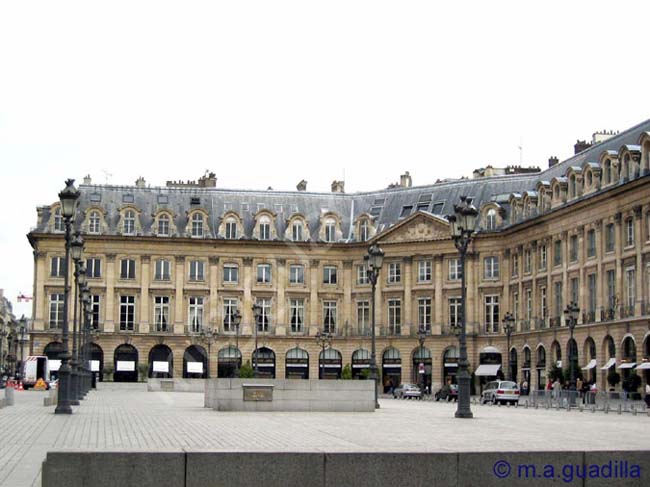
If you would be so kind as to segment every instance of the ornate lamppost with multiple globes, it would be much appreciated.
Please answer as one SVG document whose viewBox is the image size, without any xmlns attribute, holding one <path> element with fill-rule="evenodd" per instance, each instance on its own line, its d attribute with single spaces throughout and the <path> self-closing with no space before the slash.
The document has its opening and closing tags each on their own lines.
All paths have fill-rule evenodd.
<svg viewBox="0 0 650 487">
<path fill-rule="evenodd" d="M 371 343 L 370 377 L 374 382 L 375 409 L 379 409 L 378 396 L 378 373 L 376 359 L 376 300 L 375 296 L 376 286 L 384 258 L 384 252 L 378 245 L 374 244 L 368 248 L 368 255 L 364 256 L 367 266 L 368 277 L 372 286 L 372 294 Z"/>
<path fill-rule="evenodd" d="M 510 312 L 507 312 L 504 317 L 504 331 L 506 335 L 507 339 L 508 368 L 507 373 L 507 380 L 512 381 L 513 379 L 513 364 L 511 352 L 510 347 L 511 340 L 511 336 L 514 330 L 514 324 L 515 320 L 513 316 Z"/>
</svg>

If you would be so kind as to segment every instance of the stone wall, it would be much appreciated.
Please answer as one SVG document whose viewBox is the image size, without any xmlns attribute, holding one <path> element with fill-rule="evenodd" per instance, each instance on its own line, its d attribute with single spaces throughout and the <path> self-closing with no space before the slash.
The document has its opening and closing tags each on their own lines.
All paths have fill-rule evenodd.
<svg viewBox="0 0 650 487">
<path fill-rule="evenodd" d="M 147 392 L 156 392 L 160 391 L 167 392 L 187 392 L 204 393 L 205 389 L 205 379 L 185 379 L 181 378 L 161 379 L 149 378 L 147 381 Z"/>
</svg>

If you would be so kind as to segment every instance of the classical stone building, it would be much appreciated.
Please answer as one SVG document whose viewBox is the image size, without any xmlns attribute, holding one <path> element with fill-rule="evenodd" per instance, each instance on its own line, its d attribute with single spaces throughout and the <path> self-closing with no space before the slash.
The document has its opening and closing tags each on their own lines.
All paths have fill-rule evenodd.
<svg viewBox="0 0 650 487">
<path fill-rule="evenodd" d="M 377 361 L 384 385 L 415 380 L 420 362 L 434 388 L 457 372 L 457 339 L 449 326 L 459 321 L 460 269 L 446 218 L 461 195 L 470 197 L 480 212 L 478 233 L 471 246 L 466 269 L 468 345 L 472 371 L 482 364 L 499 364 L 518 381 L 527 378 L 533 387 L 542 387 L 551 366 L 567 362 L 569 346 L 574 348 L 581 373 L 604 389 L 608 371 L 619 369 L 624 378 L 636 370 L 648 381 L 650 346 L 650 120 L 589 146 L 566 161 L 551 159 L 547 170 L 439 182 L 413 187 L 408 173 L 388 189 L 347 195 L 342 182 L 334 181 L 331 193 L 308 193 L 302 180 L 296 192 L 219 189 L 212 173 L 195 182 L 168 182 L 166 187 L 148 187 L 141 178 L 134 186 L 93 185 L 88 177 L 83 184 L 74 226 L 84 237 L 89 281 L 93 297 L 93 324 L 100 330 L 93 345 L 94 357 L 105 370 L 114 369 L 114 380 L 136 380 L 139 375 L 206 376 L 229 376 L 238 360 L 251 361 L 256 339 L 259 347 L 259 375 L 278 377 L 338 377 L 347 363 L 358 376 L 369 366 L 371 289 L 363 261 L 370 243 L 378 243 L 386 253 L 377 289 Z M 39 209 L 36 227 L 28 236 L 34 250 L 35 266 L 32 354 L 58 354 L 63 305 L 63 227 L 58 200 Z M 576 302 L 581 311 L 572 343 L 563 312 L 569 302 Z M 516 318 L 509 351 L 502 322 L 507 311 Z M 333 333 L 332 347 L 321 350 L 314 337 L 319 330 Z M 262 306 L 261 320 L 254 327 L 253 302 Z M 235 327 L 231 320 L 236 309 L 242 313 L 241 326 Z M 417 332 L 421 326 L 428 332 L 421 348 Z"/>
</svg>

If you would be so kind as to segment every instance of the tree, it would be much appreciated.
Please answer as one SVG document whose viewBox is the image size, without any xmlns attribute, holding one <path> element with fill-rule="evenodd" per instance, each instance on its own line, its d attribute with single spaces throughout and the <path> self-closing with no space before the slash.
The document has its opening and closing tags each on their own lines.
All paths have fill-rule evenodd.
<svg viewBox="0 0 650 487">
<path fill-rule="evenodd" d="M 641 384 L 641 377 L 634 373 L 627 378 L 623 381 L 623 389 L 628 392 L 636 392 Z"/>
<path fill-rule="evenodd" d="M 620 374 L 618 374 L 615 370 L 611 369 L 607 377 L 607 381 L 611 387 L 615 387 L 620 381 Z"/>
<path fill-rule="evenodd" d="M 239 377 L 242 378 L 253 378 L 254 376 L 254 371 L 251 365 L 249 360 L 247 360 L 245 364 L 243 364 L 239 370 Z"/>
<path fill-rule="evenodd" d="M 352 378 L 352 373 L 350 364 L 346 364 L 343 369 L 342 372 L 341 379 L 344 380 L 351 380 Z"/>
<path fill-rule="evenodd" d="M 551 381 L 555 382 L 557 378 L 561 383 L 565 381 L 564 371 L 561 368 L 554 364 L 551 368 L 549 372 L 548 376 Z"/>
</svg>

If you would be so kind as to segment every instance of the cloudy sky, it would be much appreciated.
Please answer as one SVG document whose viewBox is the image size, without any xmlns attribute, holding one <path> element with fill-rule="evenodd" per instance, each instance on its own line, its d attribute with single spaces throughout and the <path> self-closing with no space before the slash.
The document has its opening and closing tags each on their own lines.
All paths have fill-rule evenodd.
<svg viewBox="0 0 650 487">
<path fill-rule="evenodd" d="M 647 62 L 649 1 L 446 2 L 324 1 L 149 2 L 139 1 L 88 2 L 0 2 L 0 162 L 4 178 L 0 198 L 0 287 L 13 302 L 15 313 L 31 315 L 31 306 L 14 303 L 18 292 L 32 293 L 32 254 L 25 235 L 35 223 L 36 206 L 53 203 L 68 176 L 80 180 L 89 173 L 94 183 L 131 184 L 140 176 L 156 187 L 169 179 L 196 179 L 208 169 L 217 173 L 219 187 L 294 189 L 298 180 L 307 179 L 309 190 L 328 191 L 332 180 L 345 178 L 347 192 L 383 188 L 409 170 L 415 185 L 465 175 L 480 166 L 518 164 L 546 166 L 548 156 L 570 157 L 576 139 L 590 139 L 594 130 L 623 130 L 650 117 L 646 91 L 650 68 Z"/>
</svg>

